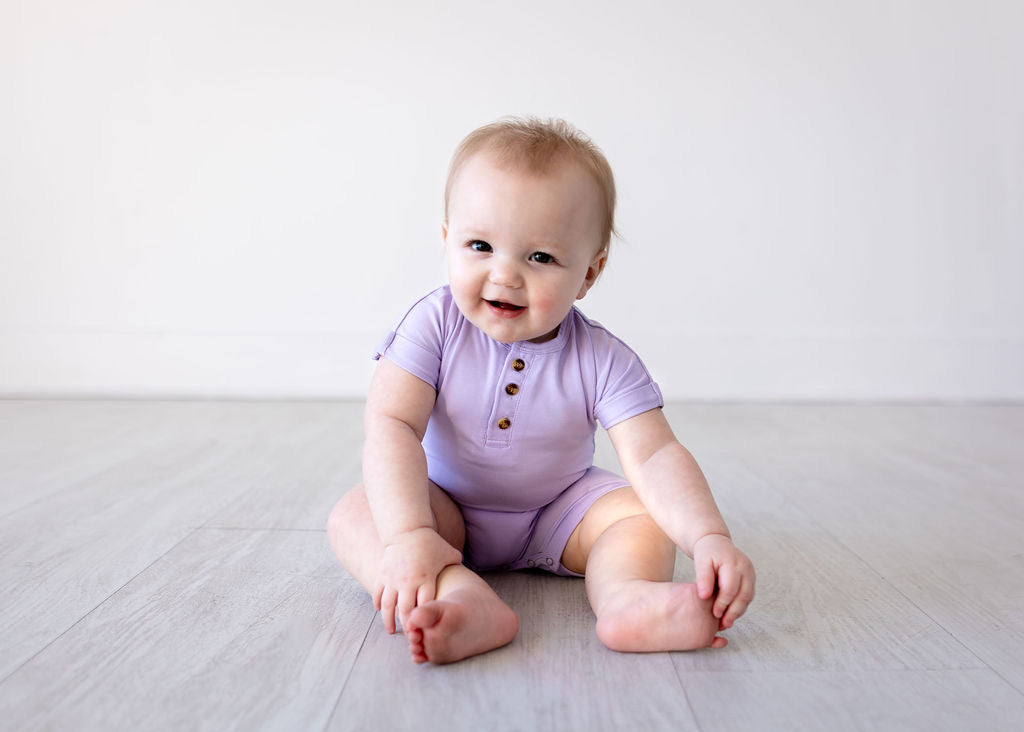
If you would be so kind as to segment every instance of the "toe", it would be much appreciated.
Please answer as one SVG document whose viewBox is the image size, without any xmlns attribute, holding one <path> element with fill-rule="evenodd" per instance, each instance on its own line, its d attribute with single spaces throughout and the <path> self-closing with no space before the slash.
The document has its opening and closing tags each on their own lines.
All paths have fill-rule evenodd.
<svg viewBox="0 0 1024 732">
<path fill-rule="evenodd" d="M 422 638 L 422 631 L 434 627 L 441 620 L 442 612 L 442 607 L 437 601 L 416 607 L 410 615 L 410 626 L 420 631 Z"/>
</svg>

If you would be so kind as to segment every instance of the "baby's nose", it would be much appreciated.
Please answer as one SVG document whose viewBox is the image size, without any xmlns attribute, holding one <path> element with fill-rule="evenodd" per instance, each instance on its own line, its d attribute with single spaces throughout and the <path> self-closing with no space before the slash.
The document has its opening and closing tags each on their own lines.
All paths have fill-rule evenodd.
<svg viewBox="0 0 1024 732">
<path fill-rule="evenodd" d="M 517 267 L 510 263 L 498 261 L 491 267 L 489 281 L 495 285 L 505 287 L 517 287 L 521 285 L 522 279 Z"/>
</svg>

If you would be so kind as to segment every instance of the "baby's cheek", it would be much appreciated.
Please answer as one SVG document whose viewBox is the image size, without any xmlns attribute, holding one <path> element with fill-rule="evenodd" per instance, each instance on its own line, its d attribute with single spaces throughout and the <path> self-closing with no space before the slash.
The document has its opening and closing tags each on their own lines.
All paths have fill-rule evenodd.
<svg viewBox="0 0 1024 732">
<path fill-rule="evenodd" d="M 534 304 L 547 310 L 563 310 L 568 311 L 575 299 L 578 287 L 574 289 L 572 283 L 561 283 L 557 286 L 551 286 L 536 294 Z"/>
<path fill-rule="evenodd" d="M 570 300 L 567 305 L 565 298 L 548 295 L 535 298 L 532 304 L 536 311 L 552 317 L 557 316 L 564 316 L 571 304 Z"/>
</svg>

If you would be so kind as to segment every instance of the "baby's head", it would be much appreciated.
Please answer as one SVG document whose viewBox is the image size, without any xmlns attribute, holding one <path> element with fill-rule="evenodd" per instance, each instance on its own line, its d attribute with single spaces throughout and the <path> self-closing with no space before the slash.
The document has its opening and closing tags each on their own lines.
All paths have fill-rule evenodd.
<svg viewBox="0 0 1024 732">
<path fill-rule="evenodd" d="M 524 340 L 542 341 L 552 338 L 575 300 L 584 296 L 603 270 L 614 225 L 615 189 L 612 172 L 603 154 L 588 138 L 564 121 L 507 118 L 475 130 L 462 141 L 454 154 L 445 191 L 445 221 L 442 229 L 449 261 L 449 279 L 457 305 L 468 320 L 502 343 Z"/>
<path fill-rule="evenodd" d="M 581 166 L 593 179 L 602 202 L 600 243 L 603 249 L 608 249 L 615 230 L 616 189 L 612 170 L 602 151 L 583 133 L 565 120 L 507 117 L 474 130 L 461 141 L 452 158 L 445 187 L 444 214 L 446 225 L 448 220 L 453 185 L 459 172 L 468 160 L 478 153 L 488 153 L 503 167 L 539 175 L 543 175 L 559 164 L 575 164 Z"/>
</svg>

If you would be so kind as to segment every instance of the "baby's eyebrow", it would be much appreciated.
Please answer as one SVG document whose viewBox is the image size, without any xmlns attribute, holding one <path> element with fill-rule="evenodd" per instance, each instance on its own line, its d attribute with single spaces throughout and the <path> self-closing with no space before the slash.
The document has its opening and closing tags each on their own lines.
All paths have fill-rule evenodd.
<svg viewBox="0 0 1024 732">
<path fill-rule="evenodd" d="M 484 227 L 465 226 L 460 228 L 463 238 L 489 240 L 491 236 L 490 232 Z"/>
<path fill-rule="evenodd" d="M 553 241 L 535 241 L 531 244 L 531 248 L 535 251 L 554 252 L 564 252 L 565 248 L 559 242 Z"/>
</svg>

